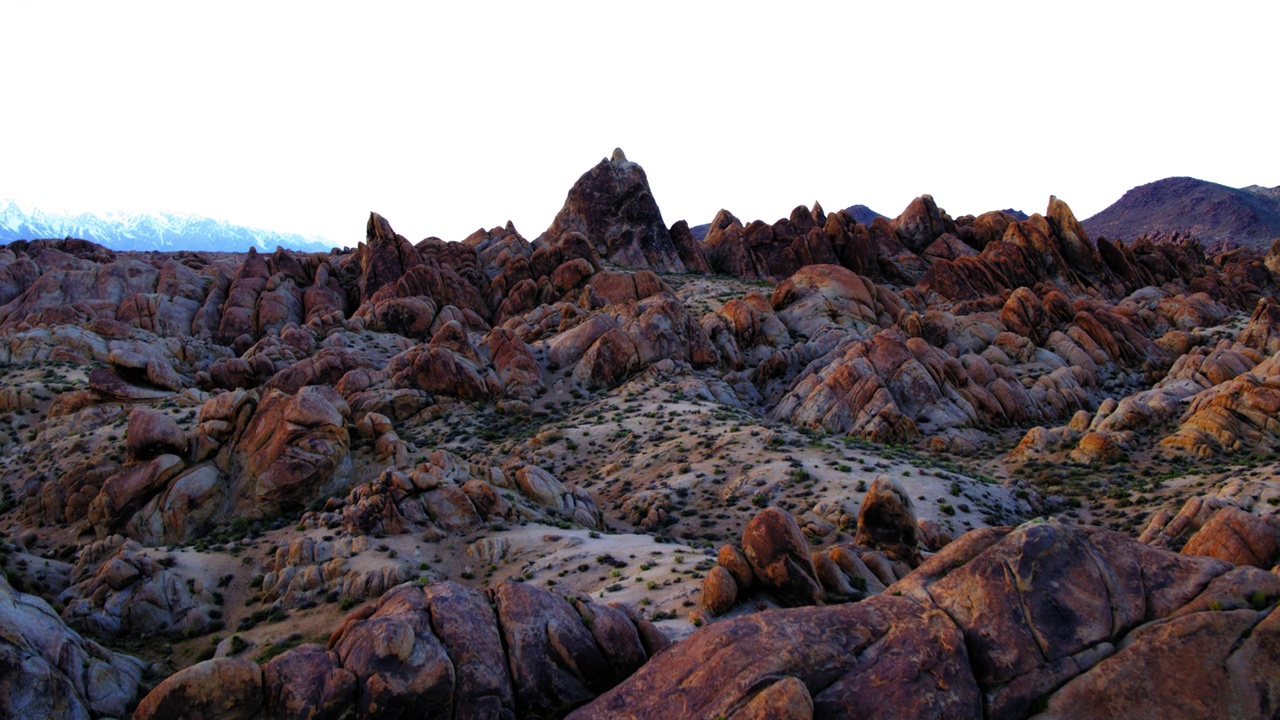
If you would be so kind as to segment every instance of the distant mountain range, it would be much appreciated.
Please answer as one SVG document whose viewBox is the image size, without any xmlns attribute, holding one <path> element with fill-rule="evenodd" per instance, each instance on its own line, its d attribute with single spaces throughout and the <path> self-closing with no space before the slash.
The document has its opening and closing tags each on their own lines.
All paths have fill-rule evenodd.
<svg viewBox="0 0 1280 720">
<path fill-rule="evenodd" d="M 193 215 L 112 213 L 105 216 L 87 213 L 69 217 L 35 210 L 24 209 L 14 202 L 0 200 L 0 245 L 18 240 L 53 239 L 73 237 L 98 243 L 114 250 L 129 251 L 180 251 L 246 252 L 251 247 L 264 252 L 273 252 L 277 247 L 308 252 L 328 252 L 333 244 L 302 236 L 250 228 Z"/>
<path fill-rule="evenodd" d="M 1280 238 L 1280 187 L 1268 188 L 1256 185 L 1243 188 L 1234 188 L 1189 177 L 1170 177 L 1131 189 L 1108 208 L 1082 222 L 1090 237 L 1131 241 L 1143 235 L 1166 235 L 1181 234 L 1193 236 L 1206 246 L 1269 248 L 1273 240 Z"/>
</svg>

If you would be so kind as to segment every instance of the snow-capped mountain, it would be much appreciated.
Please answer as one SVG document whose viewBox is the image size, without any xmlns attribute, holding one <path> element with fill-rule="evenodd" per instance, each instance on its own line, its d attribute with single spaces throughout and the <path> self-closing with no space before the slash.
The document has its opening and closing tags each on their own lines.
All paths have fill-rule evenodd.
<svg viewBox="0 0 1280 720">
<path fill-rule="evenodd" d="M 109 213 L 105 215 L 85 213 L 73 216 L 66 216 L 20 207 L 16 202 L 0 200 L 0 245 L 16 240 L 53 239 L 73 237 L 98 243 L 114 250 L 135 251 L 174 251 L 178 250 L 244 252 L 253 247 L 265 252 L 272 252 L 278 247 L 309 252 L 328 252 L 333 244 L 295 234 L 287 234 L 245 227 L 194 215 Z"/>
</svg>

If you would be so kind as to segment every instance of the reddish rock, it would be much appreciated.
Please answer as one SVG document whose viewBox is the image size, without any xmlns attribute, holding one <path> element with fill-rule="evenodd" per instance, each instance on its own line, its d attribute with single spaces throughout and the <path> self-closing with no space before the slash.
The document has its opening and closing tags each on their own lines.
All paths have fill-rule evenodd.
<svg viewBox="0 0 1280 720">
<path fill-rule="evenodd" d="M 863 499 L 859 513 L 855 543 L 883 550 L 897 558 L 912 564 L 918 562 L 919 554 L 917 546 L 917 522 L 911 499 L 900 485 L 886 476 L 879 476 L 872 484 Z"/>
<path fill-rule="evenodd" d="M 266 711 L 270 716 L 284 718 L 307 718 L 311 720 L 340 720 L 353 712 L 357 691 L 357 678 L 352 672 L 341 667 L 338 655 L 320 645 L 306 644 L 292 649 L 272 659 L 263 668 Z"/>
<path fill-rule="evenodd" d="M 720 616 L 729 611 L 737 600 L 738 592 L 738 586 L 732 574 L 722 566 L 716 564 L 708 573 L 702 584 L 699 602 L 701 607 L 714 616 Z"/>
<path fill-rule="evenodd" d="M 447 707 L 453 691 L 456 675 L 445 648 L 433 631 L 426 600 L 420 587 L 413 585 L 401 585 L 385 594 L 379 601 L 375 612 L 366 620 L 349 626 L 330 645 L 340 658 L 343 667 L 354 674 L 358 680 L 357 711 L 362 718 L 383 714 L 393 716 L 402 715 L 420 707 Z"/>
<path fill-rule="evenodd" d="M 521 583 L 506 583 L 495 589 L 493 596 L 514 685 L 517 707 L 522 715 L 543 716 L 562 713 L 588 701 L 607 687 L 608 666 L 590 631 L 584 626 L 580 617 L 565 601 Z"/>
<path fill-rule="evenodd" d="M 729 572 L 740 588 L 748 590 L 754 583 L 754 575 L 748 560 L 738 548 L 730 545 L 724 545 L 718 550 L 717 562 Z"/>
<path fill-rule="evenodd" d="M 435 630 L 446 650 L 454 668 L 457 685 L 453 694 L 454 717 L 485 717 L 511 720 L 514 716 L 515 700 L 505 654 L 494 610 L 481 592 L 452 583 L 435 583 L 424 590 Z"/>
<path fill-rule="evenodd" d="M 350 442 L 344 419 L 349 410 L 340 396 L 330 388 L 322 386 L 307 386 L 291 397 L 273 389 L 264 396 L 236 445 L 236 450 L 245 456 L 248 485 L 237 493 L 235 504 L 243 510 L 252 507 L 268 515 L 285 508 L 300 506 L 320 492 L 339 469 L 347 453 Z"/>
<path fill-rule="evenodd" d="M 1238 340 L 1241 344 L 1259 351 L 1266 355 L 1273 355 L 1280 351 L 1280 303 L 1266 297 L 1260 298 L 1245 329 L 1240 332 Z"/>
<path fill-rule="evenodd" d="M 1255 569 L 1232 570 L 1226 563 L 1148 548 L 1116 533 L 1095 529 L 1043 523 L 973 532 L 957 540 L 887 592 L 858 603 L 757 613 L 721 621 L 701 630 L 652 661 L 619 686 L 571 715 L 572 720 L 607 718 L 724 717 L 757 704 L 778 708 L 772 687 L 794 677 L 810 693 L 814 716 L 1024 718 L 1045 703 L 1054 717 L 1269 717 L 1274 713 L 1280 627 L 1273 603 L 1255 610 L 1247 598 L 1280 595 L 1280 579 Z M 775 691 L 803 708 L 804 696 L 795 685 Z M 1187 658 L 1208 657 L 1208 670 Z"/>
<path fill-rule="evenodd" d="M 774 592 L 785 602 L 794 605 L 812 605 L 821 601 L 822 591 L 810 558 L 808 545 L 794 519 L 784 511 L 774 508 L 767 508 L 752 519 L 744 530 L 742 548 L 756 579 L 761 586 Z"/>
<path fill-rule="evenodd" d="M 417 250 L 402 236 L 396 234 L 387 220 L 376 213 L 371 213 L 367 223 L 366 239 L 357 252 L 354 261 L 358 269 L 357 287 L 361 303 L 369 300 L 382 289 L 389 286 L 393 289 L 395 284 L 408 271 L 422 262 Z"/>
<path fill-rule="evenodd" d="M 921 253 L 943 233 L 956 231 L 954 225 L 946 214 L 939 209 L 931 195 L 923 195 L 913 200 L 905 210 L 891 224 L 898 238 L 906 248 L 917 254 Z"/>
<path fill-rule="evenodd" d="M 1269 570 L 1280 561 L 1280 522 L 1275 516 L 1260 517 L 1228 505 L 1219 510 L 1193 535 L 1188 539 L 1182 550 L 1184 554 L 1217 558 L 1238 565 L 1250 565 Z"/>
<path fill-rule="evenodd" d="M 1003 306 L 1000 316 L 1001 322 L 1012 332 L 1030 339 L 1038 345 L 1043 345 L 1054 328 L 1048 323 L 1048 316 L 1039 298 L 1028 288 L 1020 287 L 1013 292 Z"/>
<path fill-rule="evenodd" d="M 708 275 L 711 271 L 701 243 L 691 233 L 688 224 L 685 220 L 679 220 L 669 230 L 670 236 L 682 263 L 688 272 Z"/>
<path fill-rule="evenodd" d="M 640 368 L 641 359 L 634 341 L 628 335 L 617 328 L 613 328 L 604 333 L 592 344 L 574 370 L 575 377 L 590 388 L 613 388 L 620 384 L 629 376 Z"/>
<path fill-rule="evenodd" d="M 150 408 L 138 406 L 131 411 L 128 419 L 126 448 L 133 459 L 145 460 L 163 454 L 186 456 L 188 444 L 186 434 L 169 415 Z"/>
<path fill-rule="evenodd" d="M 601 256 L 620 266 L 635 269 L 650 269 L 662 272 L 682 272 L 684 267 L 649 187 L 646 175 L 639 165 L 627 160 L 621 150 L 615 150 L 611 159 L 605 159 L 581 177 L 570 190 L 564 205 L 543 237 L 555 239 L 572 232 L 581 233 L 589 239 Z"/>
<path fill-rule="evenodd" d="M 136 720 L 202 719 L 249 720 L 258 716 L 264 704 L 262 671 L 257 664 L 247 659 L 228 657 L 203 661 L 179 671 L 162 682 L 140 702 L 132 717 Z"/>
</svg>

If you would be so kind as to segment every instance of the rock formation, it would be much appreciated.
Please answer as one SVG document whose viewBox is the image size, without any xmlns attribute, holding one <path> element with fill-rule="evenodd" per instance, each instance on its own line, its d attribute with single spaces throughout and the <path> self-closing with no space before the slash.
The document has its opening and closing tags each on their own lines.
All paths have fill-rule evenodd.
<svg viewBox="0 0 1280 720">
<path fill-rule="evenodd" d="M 618 609 L 581 600 L 562 598 L 520 583 L 502 585 L 488 594 L 447 582 L 424 588 L 411 583 L 387 591 L 374 607 L 351 614 L 330 638 L 328 646 L 301 645 L 260 666 L 242 658 L 217 658 L 190 667 L 168 678 L 141 701 L 133 717 L 139 720 L 184 716 L 256 717 L 262 708 L 275 717 L 392 717 L 427 708 L 437 717 L 558 717 L 618 683 L 663 649 L 649 626 Z"/>
<path fill-rule="evenodd" d="M 530 243 L 508 222 L 456 241 L 406 238 L 373 212 L 355 251 L 227 253 L 118 253 L 78 239 L 18 241 L 0 249 L 0 565 L 16 599 L 0 624 L 0 654 L 9 653 L 11 713 L 124 716 L 142 685 L 159 682 L 137 715 L 371 716 L 430 706 L 451 717 L 653 716 L 798 717 L 867 714 L 1013 717 L 1099 713 L 1270 717 L 1277 530 L 1274 450 L 1280 445 L 1279 251 L 1206 247 L 1181 235 L 1123 239 L 1092 234 L 1057 197 L 1039 215 L 1000 211 L 955 218 L 924 194 L 893 218 L 803 204 L 772 223 L 719 212 L 702 235 L 682 220 L 667 227 L 642 169 L 617 152 L 577 181 L 548 231 Z M 154 677 L 52 620 L 144 656 Z M 1104 523 L 1142 537 L 1139 545 L 1081 523 Z M 1160 698 L 1132 690 L 1142 677 L 1159 677 Z M 347 614 L 328 645 L 309 632 L 336 622 Z M 1180 642 L 1207 660 L 1174 664 Z M 1071 520 L 995 530 L 1040 515 Z M 656 658 L 666 639 L 694 634 Z"/>
<path fill-rule="evenodd" d="M 1042 711 L 1050 717 L 1174 716 L 1267 717 L 1274 714 L 1280 667 L 1272 650 L 1280 632 L 1275 612 L 1280 582 L 1274 574 L 1210 559 L 1176 555 L 1146 547 L 1114 533 L 1048 523 L 970 533 L 876 597 L 854 604 L 762 612 L 716 623 L 672 648 L 613 690 L 571 714 L 569 718 L 724 717 L 759 717 L 760 707 L 784 706 L 801 718 L 870 715 L 1016 718 Z M 1188 673 L 1187 647 L 1211 661 Z"/>
</svg>

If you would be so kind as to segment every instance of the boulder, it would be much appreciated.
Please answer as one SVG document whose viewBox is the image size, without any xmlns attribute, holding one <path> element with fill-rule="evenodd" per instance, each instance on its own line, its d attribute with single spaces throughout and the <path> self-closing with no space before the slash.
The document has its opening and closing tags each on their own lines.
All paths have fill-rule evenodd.
<svg viewBox="0 0 1280 720">
<path fill-rule="evenodd" d="M 736 602 L 738 594 L 738 586 L 732 574 L 724 566 L 716 565 L 708 572 L 702 584 L 699 601 L 699 605 L 713 616 L 719 616 L 725 614 Z"/>
<path fill-rule="evenodd" d="M 138 406 L 131 411 L 128 419 L 127 430 L 126 449 L 131 457 L 138 460 L 146 460 L 164 454 L 183 456 L 187 455 L 188 443 L 186 434 L 169 415 L 147 407 Z"/>
<path fill-rule="evenodd" d="M 245 658 L 223 657 L 204 661 L 183 669 L 163 681 L 140 702 L 132 717 L 136 720 L 167 720 L 181 718 L 216 718 L 228 720 L 250 720 L 257 717 L 263 706 L 262 669 L 255 663 Z"/>
<path fill-rule="evenodd" d="M 0 575 L 0 716 L 8 718 L 47 718 L 51 720 L 75 720 L 92 717 L 126 717 L 138 694 L 145 664 L 133 657 L 107 650 L 67 627 L 47 602 L 35 596 L 15 591 L 4 575 Z"/>
<path fill-rule="evenodd" d="M 1280 519 L 1275 516 L 1259 517 L 1233 506 L 1228 506 L 1220 509 L 1197 531 L 1188 539 L 1182 550 L 1184 554 L 1213 557 L 1238 565 L 1249 565 L 1268 570 L 1280 562 Z"/>
<path fill-rule="evenodd" d="M 873 482 L 863 499 L 859 513 L 855 543 L 869 547 L 883 550 L 895 558 L 915 565 L 919 559 L 917 535 L 917 520 L 910 497 L 900 484 L 886 476 L 881 475 Z"/>
<path fill-rule="evenodd" d="M 783 602 L 793 605 L 810 605 L 819 603 L 823 595 L 811 561 L 809 547 L 793 517 L 784 511 L 776 508 L 768 508 L 755 516 L 744 529 L 742 547 L 757 582 L 763 587 L 776 593 Z"/>
</svg>

